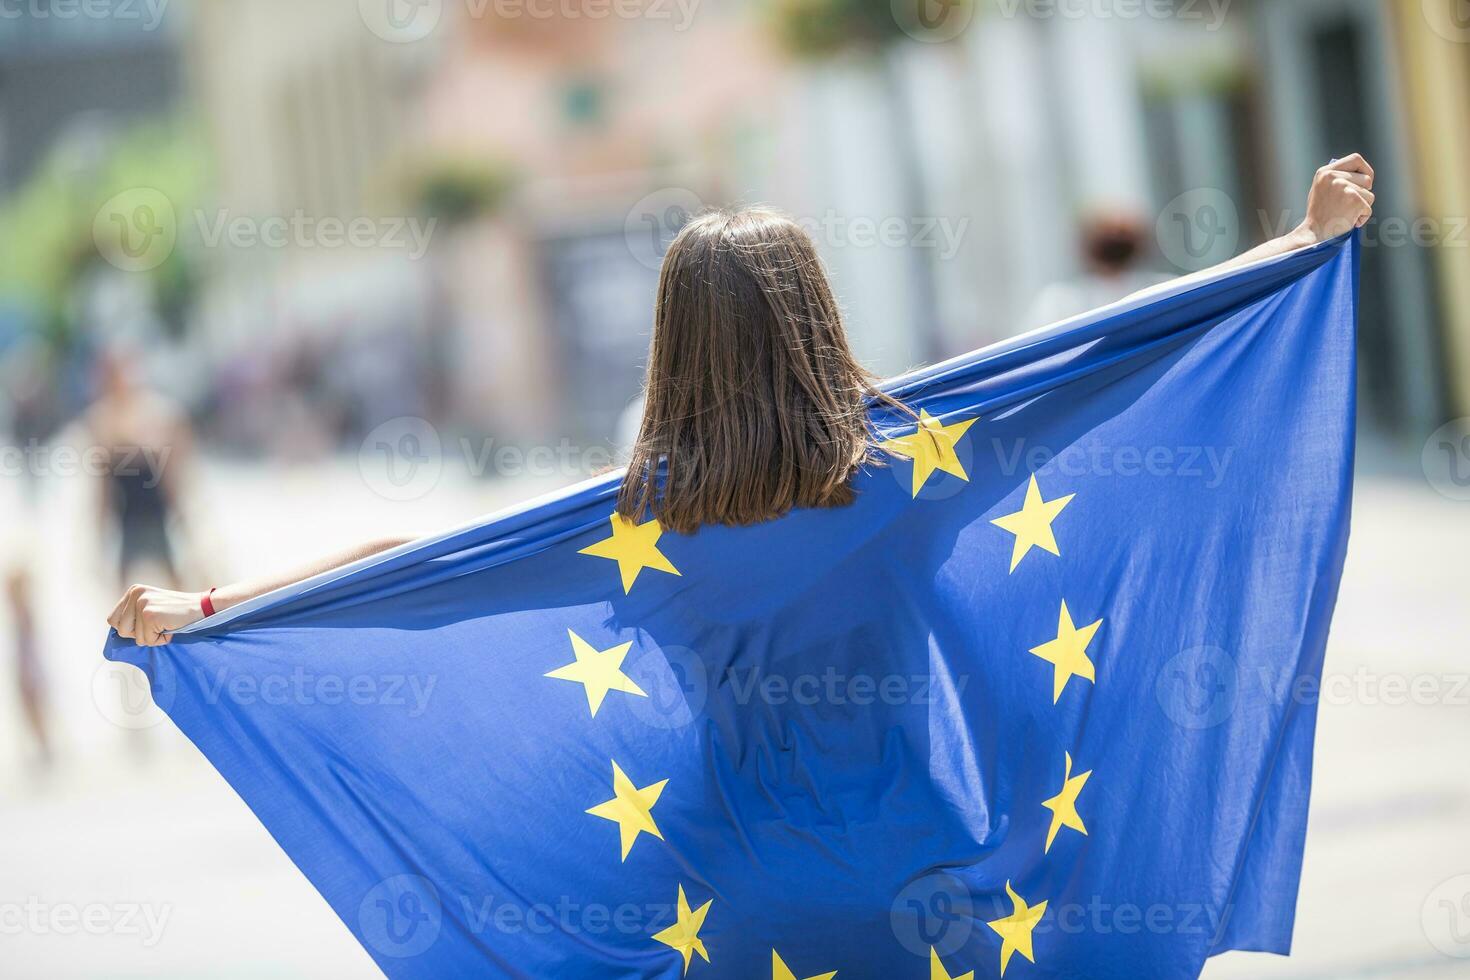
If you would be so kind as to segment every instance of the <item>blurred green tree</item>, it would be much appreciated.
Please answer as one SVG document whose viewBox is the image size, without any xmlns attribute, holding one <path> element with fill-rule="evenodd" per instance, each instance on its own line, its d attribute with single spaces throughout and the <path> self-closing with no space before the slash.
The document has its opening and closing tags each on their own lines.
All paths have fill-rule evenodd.
<svg viewBox="0 0 1470 980">
<path fill-rule="evenodd" d="M 855 47 L 879 47 L 902 36 L 902 29 L 893 11 L 893 0 L 774 0 L 773 8 L 778 35 L 788 48 L 796 54 L 808 57 L 818 57 L 840 53 Z"/>
<path fill-rule="evenodd" d="M 467 158 L 439 157 L 408 166 L 407 197 L 416 211 L 452 228 L 483 216 L 492 215 L 500 210 L 516 185 L 516 179 L 508 165 Z"/>
<path fill-rule="evenodd" d="M 175 118 L 145 122 L 104 141 L 101 152 L 82 160 L 66 143 L 57 147 L 15 193 L 0 203 L 0 299 L 31 313 L 29 318 L 50 345 L 63 348 L 74 340 L 77 327 L 71 301 L 77 281 L 97 263 L 105 261 L 94 238 L 94 227 L 103 208 L 120 194 L 146 189 L 163 195 L 173 207 L 172 221 L 198 206 L 207 185 L 207 155 L 196 127 L 187 119 Z M 158 312 L 166 324 L 180 329 L 199 282 L 194 259 L 188 247 L 174 247 L 162 262 L 149 269 L 128 274 L 147 276 Z"/>
</svg>

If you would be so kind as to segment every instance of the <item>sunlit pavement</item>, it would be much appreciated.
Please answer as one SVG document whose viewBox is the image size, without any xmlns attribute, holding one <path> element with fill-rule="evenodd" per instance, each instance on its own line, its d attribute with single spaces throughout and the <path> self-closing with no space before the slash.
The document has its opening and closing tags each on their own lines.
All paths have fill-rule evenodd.
<svg viewBox="0 0 1470 980">
<path fill-rule="evenodd" d="M 1418 480 L 1360 479 L 1356 497 L 1349 557 L 1332 631 L 1320 710 L 1312 806 L 1293 957 L 1233 954 L 1218 959 L 1204 975 L 1210 978 L 1470 977 L 1470 641 L 1470 503 L 1447 500 Z"/>
<path fill-rule="evenodd" d="M 61 765 L 47 778 L 22 763 L 14 698 L 0 700 L 0 910 L 0 974 L 9 977 L 377 977 L 371 961 L 230 789 L 166 721 L 138 732 L 117 727 L 107 682 L 93 689 L 111 584 L 68 570 L 95 567 L 83 488 L 64 482 L 45 493 L 35 535 L 48 543 L 37 562 L 51 698 L 61 729 Z M 1359 485 L 1349 563 L 1334 628 L 1319 728 L 1314 798 L 1293 958 L 1234 954 L 1211 961 L 1209 978 L 1451 977 L 1469 974 L 1470 943 L 1470 876 L 1470 818 L 1470 666 L 1467 661 L 1470 504 L 1446 501 L 1419 479 L 1366 478 Z M 430 494 L 408 503 L 385 500 L 349 464 L 334 470 L 266 471 L 216 465 L 206 475 L 208 508 L 195 515 L 215 566 L 237 574 L 265 570 L 377 533 L 426 531 L 462 522 L 538 488 L 444 478 Z M 1024 980 L 1027 963 L 1017 962 L 1007 972 Z"/>
</svg>

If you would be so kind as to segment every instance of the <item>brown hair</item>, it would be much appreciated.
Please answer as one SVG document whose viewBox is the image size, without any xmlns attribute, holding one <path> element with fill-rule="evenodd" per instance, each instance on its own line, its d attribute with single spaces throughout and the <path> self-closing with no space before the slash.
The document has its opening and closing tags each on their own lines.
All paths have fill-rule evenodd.
<svg viewBox="0 0 1470 980">
<path fill-rule="evenodd" d="M 872 454 L 873 440 L 867 414 L 869 400 L 898 405 L 875 388 L 873 377 L 858 364 L 848 345 L 839 310 L 811 239 L 793 220 L 769 208 L 709 212 L 686 225 L 669 248 L 660 275 L 642 424 L 616 504 L 621 516 L 641 520 L 650 512 L 667 529 L 688 533 L 707 523 L 742 525 L 773 519 L 796 507 L 834 507 L 852 502 L 851 477 Z"/>
<path fill-rule="evenodd" d="M 1107 274 L 1118 274 L 1127 270 L 1142 254 L 1147 233 L 1138 219 L 1122 214 L 1096 214 L 1084 221 L 1082 233 L 1082 251 L 1094 269 Z"/>
</svg>

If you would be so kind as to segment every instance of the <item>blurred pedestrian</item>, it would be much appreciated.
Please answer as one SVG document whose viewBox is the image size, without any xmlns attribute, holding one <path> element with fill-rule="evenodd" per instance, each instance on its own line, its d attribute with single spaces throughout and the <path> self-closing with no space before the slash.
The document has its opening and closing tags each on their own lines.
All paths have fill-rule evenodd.
<svg viewBox="0 0 1470 980">
<path fill-rule="evenodd" d="M 138 380 L 136 361 L 118 347 L 102 353 L 97 363 L 98 395 L 84 417 L 91 444 L 107 452 L 108 466 L 102 481 L 99 520 L 102 541 L 112 532 L 117 540 L 116 578 L 119 585 L 138 580 L 179 581 L 178 540 L 183 528 L 181 492 L 193 440 L 192 429 L 183 408 Z"/>
<path fill-rule="evenodd" d="M 4 592 L 9 618 L 13 628 L 15 659 L 15 680 L 24 722 L 35 744 L 41 769 L 49 769 L 53 762 L 53 752 L 47 716 L 44 681 L 36 635 L 30 576 L 25 564 L 19 562 L 5 573 Z"/>
<path fill-rule="evenodd" d="M 1100 212 L 1087 217 L 1082 223 L 1080 244 L 1085 270 L 1080 276 L 1048 285 L 1039 292 L 1026 318 L 1026 329 L 1052 324 L 1110 304 L 1169 279 L 1169 275 L 1149 268 L 1145 262 L 1147 238 L 1146 226 L 1138 217 L 1125 212 Z"/>
</svg>

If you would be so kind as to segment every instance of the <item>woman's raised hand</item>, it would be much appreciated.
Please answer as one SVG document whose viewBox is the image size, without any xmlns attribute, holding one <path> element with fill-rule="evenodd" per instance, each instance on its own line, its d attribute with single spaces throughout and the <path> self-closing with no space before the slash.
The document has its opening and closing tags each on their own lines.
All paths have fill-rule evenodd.
<svg viewBox="0 0 1470 980">
<path fill-rule="evenodd" d="M 1373 191 L 1374 171 L 1361 154 L 1354 153 L 1325 165 L 1316 172 L 1309 195 L 1306 218 L 1301 227 L 1313 242 L 1325 241 L 1362 226 L 1371 218 L 1375 197 Z"/>
</svg>

